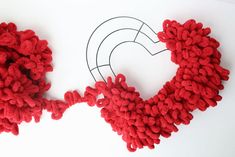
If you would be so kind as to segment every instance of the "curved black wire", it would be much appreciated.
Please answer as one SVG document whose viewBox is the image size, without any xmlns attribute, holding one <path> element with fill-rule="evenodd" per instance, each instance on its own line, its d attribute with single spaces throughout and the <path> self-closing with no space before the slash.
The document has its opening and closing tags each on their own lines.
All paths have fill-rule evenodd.
<svg viewBox="0 0 235 157">
<path fill-rule="evenodd" d="M 141 32 L 141 30 L 144 25 L 148 27 L 153 33 L 157 35 L 150 26 L 145 23 L 142 21 L 136 18 L 128 16 L 117 16 L 119 17 L 114 17 L 107 20 L 103 22 L 95 28 L 95 29 L 90 36 L 88 40 L 87 46 L 86 49 L 86 60 L 88 68 L 94 80 L 97 81 L 95 77 L 92 72 L 93 70 L 97 69 L 100 75 L 105 82 L 105 79 L 101 73 L 99 69 L 101 67 L 106 66 L 110 66 L 110 68 L 115 77 L 116 76 L 111 66 L 111 56 L 115 48 L 116 48 L 120 45 L 125 43 L 130 42 L 136 43 L 140 45 L 146 49 L 149 54 L 153 56 L 162 52 L 166 50 L 168 49 L 166 49 L 162 50 L 154 54 L 151 53 L 145 46 L 140 43 L 136 42 L 136 39 L 139 33 L 141 33 L 144 35 L 154 43 L 158 43 L 160 41 L 155 41 L 153 40 L 147 35 L 143 32 Z M 91 68 L 88 61 L 88 55 L 89 45 L 92 37 L 98 29 L 100 27 L 104 24 L 110 21 L 119 18 L 128 18 L 136 20 L 142 23 L 141 27 L 137 30 L 138 29 L 128 28 L 122 28 L 114 31 L 110 33 L 103 39 L 99 45 L 98 50 L 97 48 L 96 59 L 96 67 L 95 67 L 91 69 Z M 110 54 L 109 59 L 109 64 L 99 65 L 98 64 L 98 56 L 99 50 L 104 41 L 111 35 L 116 32 L 120 31 L 123 30 L 132 30 L 137 31 L 137 33 L 133 41 L 125 41 L 118 44 L 113 48 Z"/>
<path fill-rule="evenodd" d="M 165 51 L 169 49 L 164 49 L 153 54 L 142 44 L 138 42 L 134 41 L 124 41 L 120 43 L 115 46 L 112 50 L 109 56 L 109 64 L 106 65 L 109 65 L 111 70 L 115 77 L 116 77 L 116 75 L 112 67 L 111 61 L 111 57 L 113 53 L 114 50 L 119 46 L 126 43 L 135 43 L 141 46 L 148 52 L 149 52 L 150 55 L 153 56 Z"/>
</svg>

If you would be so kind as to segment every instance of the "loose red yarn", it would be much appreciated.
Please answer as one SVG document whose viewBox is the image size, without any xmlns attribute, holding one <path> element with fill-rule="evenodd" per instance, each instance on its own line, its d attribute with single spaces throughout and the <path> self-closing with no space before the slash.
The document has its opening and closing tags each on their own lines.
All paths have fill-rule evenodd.
<svg viewBox="0 0 235 157">
<path fill-rule="evenodd" d="M 127 85 L 125 76 L 121 74 L 117 75 L 114 81 L 109 77 L 106 84 L 104 81 L 96 82 L 94 87 L 87 87 L 83 97 L 76 91 L 67 91 L 64 97 L 65 101 L 55 100 L 48 100 L 42 96 L 48 90 L 50 86 L 45 80 L 45 73 L 52 70 L 51 62 L 52 58 L 50 49 L 47 46 L 47 42 L 38 38 L 33 31 L 28 30 L 17 32 L 14 23 L 6 24 L 4 23 L 0 25 L 0 125 L 0 132 L 11 132 L 18 135 L 18 125 L 23 121 L 29 122 L 34 117 L 36 121 L 39 121 L 43 109 L 50 111 L 53 119 L 57 119 L 61 118 L 64 111 L 70 106 L 77 103 L 86 102 L 91 106 L 96 106 L 101 108 L 101 115 L 123 139 L 127 144 L 128 151 L 134 151 L 138 148 L 142 148 L 147 145 L 152 150 L 155 144 L 160 144 L 160 137 L 169 137 L 174 132 L 178 132 L 177 125 L 182 124 L 189 124 L 193 117 L 191 112 L 197 109 L 204 111 L 210 106 L 214 107 L 222 98 L 219 94 L 219 90 L 223 90 L 222 80 L 228 80 L 229 71 L 220 66 L 220 61 L 221 55 L 218 49 L 220 43 L 210 36 L 210 28 L 203 28 L 202 23 L 198 23 L 194 20 L 189 20 L 183 24 L 181 24 L 175 21 L 165 20 L 163 24 L 163 31 L 158 33 L 159 40 L 166 43 L 166 47 L 171 51 L 171 60 L 179 66 L 175 76 L 162 87 L 157 94 L 147 100 L 143 100 L 138 92 L 134 88 Z M 98 98 L 99 95 L 103 95 L 103 98 Z"/>
<path fill-rule="evenodd" d="M 2 22 L 0 25 L 0 132 L 11 132 L 16 135 L 18 134 L 18 126 L 22 121 L 29 122 L 34 118 L 36 122 L 39 122 L 41 114 L 43 109 L 47 109 L 48 111 L 52 112 L 52 117 L 56 119 L 60 118 L 65 109 L 69 106 L 64 102 L 57 100 L 48 100 L 43 98 L 43 94 L 50 88 L 50 84 L 46 82 L 45 73 L 53 70 L 51 63 L 52 59 L 52 51 L 48 48 L 46 40 L 40 40 L 36 34 L 31 30 L 17 31 L 16 25 L 12 23 L 7 24 Z"/>
</svg>

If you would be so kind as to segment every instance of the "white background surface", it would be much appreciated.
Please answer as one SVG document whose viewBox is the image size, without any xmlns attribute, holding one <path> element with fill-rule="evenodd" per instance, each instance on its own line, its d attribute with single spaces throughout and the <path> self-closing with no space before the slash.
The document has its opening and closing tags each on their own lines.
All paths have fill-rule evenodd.
<svg viewBox="0 0 235 157">
<path fill-rule="evenodd" d="M 29 28 L 35 30 L 42 39 L 47 39 L 53 51 L 53 57 L 54 71 L 48 75 L 48 80 L 52 82 L 52 87 L 47 94 L 47 98 L 63 98 L 64 91 L 68 90 L 79 89 L 82 93 L 87 85 L 92 85 L 94 82 L 88 70 L 85 60 L 85 52 L 87 41 L 92 31 L 102 22 L 112 17 L 123 15 L 136 17 L 142 20 L 151 26 L 156 32 L 161 30 L 162 21 L 167 18 L 175 19 L 181 23 L 190 18 L 194 18 L 199 21 L 212 28 L 212 36 L 219 40 L 221 44 L 220 50 L 222 53 L 222 65 L 231 70 L 230 79 L 225 85 L 225 90 L 221 92 L 223 99 L 216 108 L 211 108 L 204 112 L 194 111 L 194 118 L 189 126 L 179 126 L 179 132 L 175 133 L 168 139 L 162 139 L 161 144 L 156 146 L 156 149 L 152 150 L 146 148 L 133 153 L 128 152 L 125 144 L 120 137 L 116 133 L 111 131 L 111 127 L 100 117 L 99 109 L 89 107 L 85 104 L 78 104 L 69 109 L 61 120 L 57 121 L 51 120 L 49 113 L 44 113 L 40 123 L 36 124 L 33 122 L 20 124 L 20 136 L 5 133 L 0 135 L 0 157 L 13 157 L 17 156 L 32 157 L 54 156 L 61 157 L 67 156 L 72 157 L 82 156 L 89 157 L 93 156 L 112 157 L 142 157 L 146 156 L 151 157 L 219 157 L 223 156 L 228 157 L 235 157 L 235 104 L 235 74 L 234 76 L 235 68 L 235 47 L 234 43 L 235 27 L 235 2 L 232 0 L 200 0 L 147 0 L 120 0 L 116 1 L 108 0 L 49 0 L 0 0 L 0 21 L 15 22 L 21 30 Z M 176 65 L 170 62 L 170 54 L 166 52 L 153 58 L 146 57 L 141 49 L 137 47 L 125 48 L 122 47 L 114 62 L 115 71 L 124 73 L 127 77 L 129 83 L 136 86 L 144 98 L 148 98 L 160 88 L 166 80 L 170 79 L 175 73 Z M 135 52 L 136 56 L 132 57 Z"/>
</svg>

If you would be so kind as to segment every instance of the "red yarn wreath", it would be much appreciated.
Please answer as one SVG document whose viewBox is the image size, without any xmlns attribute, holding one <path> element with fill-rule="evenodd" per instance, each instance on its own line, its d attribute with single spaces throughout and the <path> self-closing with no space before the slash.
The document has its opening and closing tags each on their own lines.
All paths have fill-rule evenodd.
<svg viewBox="0 0 235 157">
<path fill-rule="evenodd" d="M 220 66 L 220 61 L 221 55 L 218 50 L 219 44 L 214 38 L 208 36 L 210 33 L 210 28 L 203 28 L 202 23 L 196 23 L 194 19 L 181 24 L 175 21 L 165 20 L 163 24 L 163 31 L 158 33 L 159 40 L 166 43 L 166 47 L 171 51 L 171 60 L 175 63 L 179 65 L 175 76 L 169 81 L 167 81 L 160 91 L 147 100 L 142 99 L 134 87 L 129 87 L 123 74 L 118 74 L 114 81 L 109 77 L 106 84 L 104 81 L 96 82 L 94 87 L 88 86 L 82 97 L 77 91 L 67 92 L 64 97 L 65 101 L 57 100 L 49 100 L 43 97 L 43 94 L 50 88 L 50 84 L 46 82 L 45 77 L 46 72 L 52 71 L 51 60 L 52 62 L 52 54 L 47 45 L 47 41 L 39 39 L 32 30 L 18 31 L 13 23 L 7 24 L 3 22 L 0 26 L 0 132 L 11 132 L 16 135 L 18 134 L 18 125 L 23 121 L 30 122 L 33 117 L 37 123 L 44 109 L 52 113 L 52 118 L 57 119 L 61 118 L 64 112 L 68 107 L 77 103 L 86 102 L 91 106 L 95 105 L 101 108 L 101 115 L 123 139 L 127 144 L 128 151 L 134 151 L 138 148 L 142 148 L 147 145 L 152 150 L 160 141 L 160 136 L 169 137 L 171 133 L 179 131 L 175 125 L 184 124 L 188 125 L 193 117 L 191 112 L 197 109 L 204 111 L 210 106 L 214 107 L 221 98 L 218 91 L 223 89 L 222 80 L 228 80 L 229 71 Z M 103 98 L 98 98 L 98 95 L 103 95 Z"/>
</svg>

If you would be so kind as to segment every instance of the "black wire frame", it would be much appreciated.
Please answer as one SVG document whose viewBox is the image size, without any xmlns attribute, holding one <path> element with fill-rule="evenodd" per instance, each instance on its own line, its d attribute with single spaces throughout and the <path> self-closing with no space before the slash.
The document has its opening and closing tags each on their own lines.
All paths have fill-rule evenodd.
<svg viewBox="0 0 235 157">
<path fill-rule="evenodd" d="M 161 41 L 155 41 L 148 36 L 148 35 L 143 32 L 141 32 L 141 30 L 144 25 L 147 26 L 157 37 L 157 33 L 147 24 L 141 20 L 134 17 L 126 16 L 118 16 L 109 19 L 103 22 L 96 27 L 90 36 L 86 47 L 86 58 L 87 66 L 95 82 L 97 81 L 93 73 L 91 72 L 96 69 L 97 69 L 99 73 L 103 80 L 103 81 L 107 82 L 106 81 L 99 68 L 101 67 L 108 66 L 109 66 L 114 76 L 116 76 L 113 69 L 111 65 L 111 57 L 115 49 L 122 44 L 127 43 L 135 43 L 142 46 L 142 47 L 146 49 L 146 50 L 150 55 L 154 56 L 158 54 L 167 50 L 169 49 L 164 49 L 153 54 L 142 44 L 138 42 L 136 42 L 136 39 L 139 34 L 140 33 L 144 35 L 155 44 Z M 108 34 L 100 43 L 96 53 L 96 67 L 95 67 L 91 69 L 91 68 L 89 64 L 88 57 L 89 45 L 92 38 L 96 31 L 103 25 L 108 22 L 112 20 L 118 19 L 120 18 L 127 18 L 136 20 L 142 23 L 139 29 L 129 28 L 124 28 L 118 29 Z M 135 36 L 134 40 L 128 41 L 124 41 L 116 45 L 112 50 L 109 56 L 109 64 L 98 65 L 98 54 L 101 46 L 108 37 L 114 33 L 123 30 L 133 30 L 137 32 L 136 36 Z"/>
</svg>

